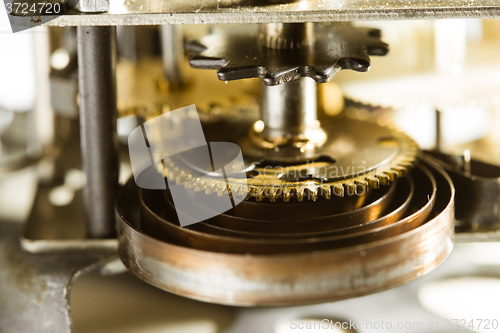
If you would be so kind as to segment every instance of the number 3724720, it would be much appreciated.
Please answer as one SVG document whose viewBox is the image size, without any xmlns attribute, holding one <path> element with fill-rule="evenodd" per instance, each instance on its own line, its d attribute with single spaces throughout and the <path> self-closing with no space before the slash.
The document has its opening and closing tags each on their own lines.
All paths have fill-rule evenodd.
<svg viewBox="0 0 500 333">
<path fill-rule="evenodd" d="M 23 1 L 15 1 L 5 3 L 6 9 L 8 14 L 19 16 L 30 16 L 53 15 L 59 15 L 63 14 L 63 6 L 58 2 L 47 2 L 39 1 L 41 2 Z"/>
</svg>

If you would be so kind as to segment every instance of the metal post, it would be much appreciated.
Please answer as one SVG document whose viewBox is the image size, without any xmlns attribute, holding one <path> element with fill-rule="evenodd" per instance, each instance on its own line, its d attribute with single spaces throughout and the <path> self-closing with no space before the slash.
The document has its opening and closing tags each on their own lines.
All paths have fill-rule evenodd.
<svg viewBox="0 0 500 333">
<path fill-rule="evenodd" d="M 162 25 L 160 29 L 162 50 L 163 64 L 165 76 L 172 87 L 177 88 L 183 85 L 182 68 L 184 57 L 184 50 L 183 39 L 182 26 L 169 24 L 171 25 Z"/>
<path fill-rule="evenodd" d="M 436 136 L 435 141 L 435 145 L 434 150 L 439 152 L 442 151 L 443 147 L 442 126 L 442 112 L 438 109 L 436 107 L 435 112 L 435 120 L 436 118 L 435 124 Z"/>
<path fill-rule="evenodd" d="M 243 144 L 242 148 L 248 156 L 260 157 L 269 161 L 284 162 L 297 162 L 314 158 L 316 149 L 326 143 L 327 133 L 321 128 L 317 113 L 317 99 L 316 82 L 310 78 L 300 78 L 290 82 L 286 82 L 276 86 L 262 86 L 261 120 L 255 123 L 250 136 L 252 145 Z M 272 23 L 261 25 L 259 39 L 260 46 L 271 50 L 288 49 L 298 49 L 314 42 L 314 25 L 310 23 Z"/>
<path fill-rule="evenodd" d="M 79 79 L 82 164 L 86 180 L 83 191 L 85 212 L 89 236 L 96 238 L 111 237 L 114 232 L 114 203 L 118 181 L 118 154 L 117 149 L 116 126 L 117 109 L 116 104 L 116 80 L 115 73 L 116 51 L 116 32 L 115 27 L 84 27 L 77 27 Z"/>
<path fill-rule="evenodd" d="M 318 127 L 317 115 L 316 82 L 309 78 L 301 78 L 297 80 L 281 84 L 276 86 L 263 86 L 262 105 L 262 120 L 265 124 L 265 128 L 263 133 L 264 137 L 273 138 L 292 136 L 296 137 L 300 136 L 307 137 L 307 133 Z"/>
</svg>

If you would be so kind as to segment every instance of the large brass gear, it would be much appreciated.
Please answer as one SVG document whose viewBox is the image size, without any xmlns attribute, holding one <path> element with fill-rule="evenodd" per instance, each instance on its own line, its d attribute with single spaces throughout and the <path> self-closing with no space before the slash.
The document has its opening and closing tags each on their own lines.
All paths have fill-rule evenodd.
<svg viewBox="0 0 500 333">
<path fill-rule="evenodd" d="M 180 157 L 172 157 L 164 159 L 164 176 L 197 191 L 203 191 L 208 194 L 215 193 L 222 195 L 229 187 L 233 196 L 243 196 L 248 188 L 247 198 L 255 198 L 258 202 L 267 199 L 272 202 L 279 200 L 287 202 L 294 198 L 299 201 L 310 200 L 314 201 L 321 197 L 328 199 L 333 196 L 358 195 L 381 185 L 388 185 L 406 174 L 414 166 L 419 154 L 418 145 L 407 135 L 393 128 L 385 127 L 375 123 L 357 120 L 341 116 L 329 117 L 328 123 L 323 120 L 324 127 L 329 133 L 328 140 L 315 159 L 302 163 L 290 165 L 284 164 L 268 163 L 264 160 L 255 160 L 243 153 L 246 165 L 245 174 L 216 174 L 210 170 L 200 170 L 192 159 L 196 158 L 196 151 L 191 155 L 185 154 Z M 249 124 L 227 123 L 217 123 L 204 126 L 205 135 L 208 142 L 225 141 L 239 143 L 248 131 Z M 233 128 L 230 133 L 222 129 Z M 228 156 L 228 162 L 234 157 Z"/>
</svg>

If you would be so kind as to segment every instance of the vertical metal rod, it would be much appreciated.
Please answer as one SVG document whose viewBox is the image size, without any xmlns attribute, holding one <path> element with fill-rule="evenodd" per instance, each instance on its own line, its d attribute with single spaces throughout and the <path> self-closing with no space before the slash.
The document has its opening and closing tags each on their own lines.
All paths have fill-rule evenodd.
<svg viewBox="0 0 500 333">
<path fill-rule="evenodd" d="M 116 194 L 118 181 L 118 159 L 116 129 L 117 108 L 116 103 L 116 79 L 115 74 L 116 52 L 116 27 L 77 27 L 80 109 L 82 163 L 86 181 L 83 191 L 85 212 L 89 236 L 96 238 L 111 237 L 114 232 L 114 202 Z"/>
<path fill-rule="evenodd" d="M 165 76 L 172 87 L 179 87 L 183 85 L 182 68 L 184 57 L 184 50 L 183 39 L 182 26 L 178 25 L 167 24 L 161 26 L 160 30 L 162 50 L 163 64 Z"/>
<path fill-rule="evenodd" d="M 470 175 L 471 173 L 471 153 L 469 149 L 465 149 L 463 153 L 463 158 L 464 162 L 463 166 L 463 170 L 466 175 Z"/>
<path fill-rule="evenodd" d="M 435 120 L 436 118 L 435 124 L 436 136 L 435 141 L 435 145 L 434 150 L 440 152 L 438 151 L 442 151 L 443 146 L 442 129 L 442 113 L 440 110 L 436 108 L 435 111 Z"/>
<path fill-rule="evenodd" d="M 289 49 L 300 48 L 314 43 L 314 23 L 308 22 L 304 23 L 269 23 L 260 25 L 260 32 L 259 37 L 261 45 L 262 46 L 272 49 Z"/>
<path fill-rule="evenodd" d="M 281 84 L 276 86 L 263 86 L 262 107 L 262 120 L 265 125 L 264 136 L 271 137 L 281 137 L 306 135 L 310 130 L 318 128 L 317 115 L 316 84 L 311 78 L 301 78 L 297 80 Z"/>
</svg>

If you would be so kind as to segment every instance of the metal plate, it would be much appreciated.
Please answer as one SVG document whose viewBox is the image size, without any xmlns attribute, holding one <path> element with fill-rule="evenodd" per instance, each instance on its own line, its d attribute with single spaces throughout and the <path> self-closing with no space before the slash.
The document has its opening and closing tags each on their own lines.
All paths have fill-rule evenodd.
<svg viewBox="0 0 500 333">
<path fill-rule="evenodd" d="M 110 249 L 92 249 L 88 247 L 83 247 L 79 250 L 69 247 L 63 252 L 48 254 L 35 254 L 23 252 L 18 240 L 21 232 L 21 224 L 0 221 L 0 332 L 11 332 L 68 333 L 73 332 L 70 311 L 70 293 L 73 282 L 82 275 L 95 271 L 106 273 L 116 264 L 120 265 L 115 251 Z"/>
<path fill-rule="evenodd" d="M 83 14 L 76 12 L 56 18 L 50 17 L 40 17 L 42 21 L 51 26 L 110 25 L 139 25 L 184 24 L 244 23 L 301 22 L 376 20 L 459 18 L 491 18 L 500 16 L 500 4 L 494 0 L 478 0 L 474 1 L 464 0 L 433 0 L 429 1 L 413 0 L 316 0 L 276 5 L 268 4 L 262 1 L 245 1 L 197 0 L 191 1 L 177 0 L 165 1 L 127 0 L 122 3 L 110 1 L 110 9 L 107 13 L 95 14 Z"/>
</svg>

